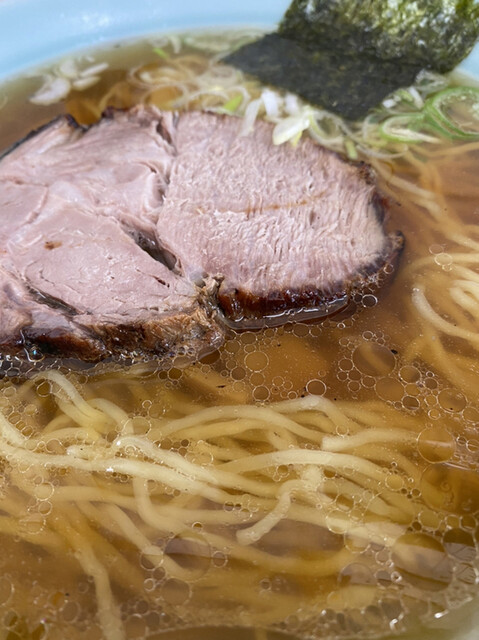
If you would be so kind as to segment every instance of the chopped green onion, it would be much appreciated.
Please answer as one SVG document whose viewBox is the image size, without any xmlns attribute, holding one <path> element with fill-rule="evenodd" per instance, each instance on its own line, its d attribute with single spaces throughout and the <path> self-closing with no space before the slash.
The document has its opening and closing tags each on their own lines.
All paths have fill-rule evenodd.
<svg viewBox="0 0 479 640">
<path fill-rule="evenodd" d="M 290 142 L 293 147 L 296 147 L 301 139 L 303 131 L 299 131 L 291 140 L 290 138 Z"/>
<path fill-rule="evenodd" d="M 349 139 L 345 139 L 345 148 L 348 158 L 353 161 L 358 160 L 359 157 L 358 152 L 355 145 L 353 141 Z"/>
<path fill-rule="evenodd" d="M 398 115 L 390 117 L 380 125 L 379 132 L 385 140 L 393 142 L 399 142 L 411 144 L 423 142 L 436 143 L 440 141 L 436 138 L 423 132 L 425 121 L 424 116 L 419 113 Z"/>
<path fill-rule="evenodd" d="M 452 139 L 479 139 L 479 89 L 471 87 L 452 87 L 444 90 L 428 98 L 425 103 L 424 112 L 427 121 L 441 130 L 443 134 Z"/>
<path fill-rule="evenodd" d="M 223 105 L 220 109 L 222 113 L 232 114 L 235 113 L 242 103 L 243 98 L 242 94 L 238 94 L 232 98 Z"/>
<path fill-rule="evenodd" d="M 397 90 L 395 94 L 397 97 L 406 102 L 412 104 L 414 104 L 414 99 L 410 92 L 406 89 L 402 88 L 398 90 Z"/>
<path fill-rule="evenodd" d="M 157 47 L 153 49 L 154 53 L 155 53 L 160 57 L 165 60 L 169 58 L 169 56 L 167 52 L 163 49 L 159 47 Z"/>
</svg>

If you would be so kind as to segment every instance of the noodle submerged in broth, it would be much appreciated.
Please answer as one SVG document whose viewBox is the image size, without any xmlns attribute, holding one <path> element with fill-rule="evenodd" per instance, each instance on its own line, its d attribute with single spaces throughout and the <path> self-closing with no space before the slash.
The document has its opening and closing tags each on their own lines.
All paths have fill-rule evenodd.
<svg viewBox="0 0 479 640">
<path fill-rule="evenodd" d="M 22 378 L 14 361 L 5 361 L 0 393 L 0 537 L 3 550 L 0 560 L 0 637 L 7 639 L 120 639 L 127 638 L 275 640 L 285 635 L 300 639 L 386 638 L 411 634 L 456 639 L 459 619 L 470 621 L 478 587 L 479 500 L 478 369 L 479 333 L 479 229 L 477 225 L 479 142 L 398 146 L 368 155 L 384 189 L 394 199 L 391 224 L 404 232 L 407 241 L 401 268 L 379 302 L 372 293 L 356 300 L 357 313 L 312 325 L 299 324 L 232 335 L 221 350 L 185 368 L 161 368 L 153 361 L 126 367 L 109 364 L 84 372 L 59 364 Z M 142 101 L 164 108 L 211 108 L 235 112 L 242 100 L 256 101 L 263 88 L 218 62 L 217 55 L 243 39 L 243 33 L 226 38 L 171 38 L 159 47 L 146 42 L 99 53 L 94 58 L 110 63 L 92 87 L 74 87 L 60 103 L 39 107 L 28 100 L 38 89 L 38 77 L 5 86 L 0 135 L 3 148 L 59 112 L 67 111 L 86 124 L 96 121 L 106 106 L 127 107 Z M 345 145 L 331 128 L 331 147 Z M 256 107 L 245 106 L 245 121 Z"/>
</svg>

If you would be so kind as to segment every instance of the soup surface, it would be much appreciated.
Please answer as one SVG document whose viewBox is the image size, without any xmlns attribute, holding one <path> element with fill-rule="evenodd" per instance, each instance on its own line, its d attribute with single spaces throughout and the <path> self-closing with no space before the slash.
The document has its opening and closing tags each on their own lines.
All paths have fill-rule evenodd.
<svg viewBox="0 0 479 640">
<path fill-rule="evenodd" d="M 360 145 L 344 145 L 350 156 L 363 155 L 376 169 L 380 186 L 392 198 L 390 228 L 403 231 L 407 244 L 395 277 L 386 287 L 355 300 L 356 311 L 315 324 L 298 324 L 230 335 L 222 349 L 189 366 L 151 361 L 132 365 L 108 364 L 86 369 L 75 363 L 3 359 L 0 387 L 0 542 L 0 637 L 9 640 L 103 639 L 242 640 L 385 638 L 457 639 L 474 627 L 479 565 L 479 395 L 477 353 L 479 349 L 479 142 L 465 141 L 385 148 L 373 154 Z M 126 108 L 141 102 L 167 109 L 213 109 L 250 118 L 264 87 L 217 60 L 220 55 L 248 36 L 239 33 L 190 35 L 122 45 L 71 60 L 0 87 L 0 148 L 4 148 L 60 113 L 69 112 L 83 125 L 95 122 L 107 106 Z M 267 96 L 259 113 L 276 118 Z"/>
</svg>

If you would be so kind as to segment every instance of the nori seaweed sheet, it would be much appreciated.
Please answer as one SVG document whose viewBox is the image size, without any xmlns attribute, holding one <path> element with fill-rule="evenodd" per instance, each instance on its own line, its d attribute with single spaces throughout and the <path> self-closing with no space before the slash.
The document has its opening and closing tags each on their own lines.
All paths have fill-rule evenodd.
<svg viewBox="0 0 479 640">
<path fill-rule="evenodd" d="M 242 47 L 225 58 L 226 62 L 258 77 L 262 82 L 280 87 L 296 93 L 311 102 L 353 120 L 361 118 L 395 89 L 411 84 L 421 68 L 445 72 L 455 67 L 472 49 L 479 35 L 479 8 L 474 0 L 293 0 L 276 33 L 268 35 Z"/>
<path fill-rule="evenodd" d="M 386 61 L 367 56 L 346 56 L 333 50 L 320 50 L 313 47 L 304 46 L 273 33 L 245 46 L 228 56 L 227 62 L 257 77 L 263 82 L 281 87 L 299 95 L 308 101 L 340 114 L 351 120 L 359 119 L 399 86 L 411 85 L 421 67 L 405 64 L 398 66 L 396 62 Z"/>
<path fill-rule="evenodd" d="M 352 54 L 365 53 L 383 59 L 395 59 L 443 73 L 452 69 L 471 51 L 479 35 L 479 7 L 474 0 L 293 0 L 280 25 L 278 32 L 285 37 L 318 47 L 335 49 L 340 47 L 343 52 Z"/>
</svg>

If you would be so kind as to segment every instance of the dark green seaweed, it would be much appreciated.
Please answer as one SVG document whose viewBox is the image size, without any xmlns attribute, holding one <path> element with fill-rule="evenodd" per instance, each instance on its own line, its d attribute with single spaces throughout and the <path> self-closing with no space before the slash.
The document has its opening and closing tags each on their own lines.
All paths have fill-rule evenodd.
<svg viewBox="0 0 479 640">
<path fill-rule="evenodd" d="M 257 77 L 265 83 L 281 87 L 299 95 L 312 104 L 316 104 L 352 120 L 359 119 L 399 86 L 411 85 L 421 67 L 404 64 L 399 66 L 395 62 L 385 61 L 369 56 L 345 56 L 341 53 L 333 50 L 322 50 L 304 46 L 273 33 L 269 34 L 233 53 L 228 58 L 228 62 Z"/>
<path fill-rule="evenodd" d="M 471 51 L 479 35 L 479 8 L 474 0 L 293 0 L 281 23 L 278 31 L 282 36 L 316 47 L 340 49 L 345 53 L 354 54 L 364 53 L 386 60 L 398 60 L 443 73 L 452 69 Z"/>
<path fill-rule="evenodd" d="M 259 78 L 262 82 L 280 87 L 296 93 L 308 101 L 337 113 L 349 119 L 359 119 L 397 88 L 411 84 L 421 68 L 444 72 L 454 68 L 471 50 L 479 36 L 479 9 L 474 0 L 293 0 L 276 33 L 270 34 L 233 52 L 225 61 Z"/>
</svg>

